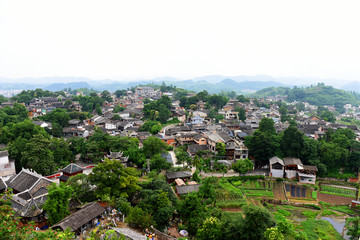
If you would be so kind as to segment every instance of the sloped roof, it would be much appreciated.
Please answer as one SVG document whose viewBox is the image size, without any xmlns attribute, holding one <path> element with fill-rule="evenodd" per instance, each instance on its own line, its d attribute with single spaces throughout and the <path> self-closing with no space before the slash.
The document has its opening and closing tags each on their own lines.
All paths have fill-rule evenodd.
<svg viewBox="0 0 360 240">
<path fill-rule="evenodd" d="M 190 185 L 176 186 L 177 193 L 180 195 L 186 194 L 194 192 L 197 192 L 198 191 L 200 186 L 202 185 L 200 184 L 193 184 L 195 185 Z"/>
<path fill-rule="evenodd" d="M 192 145 L 188 145 L 188 149 L 190 153 L 194 153 L 194 154 L 198 152 L 199 151 L 204 150 L 208 150 L 208 146 L 206 145 L 198 145 L 194 144 Z"/>
<path fill-rule="evenodd" d="M 70 228 L 74 231 L 75 231 L 88 222 L 102 214 L 105 210 L 101 205 L 96 202 L 92 202 L 85 205 L 79 210 L 64 219 L 57 224 L 52 227 L 53 228 L 60 228 L 64 230 L 69 227 Z"/>
<path fill-rule="evenodd" d="M 176 172 L 167 172 L 166 174 L 166 178 L 169 179 L 184 178 L 192 177 L 192 174 L 190 172 L 184 171 L 180 171 Z"/>
<path fill-rule="evenodd" d="M 4 151 L 0 151 L 0 157 L 7 157 L 8 155 L 8 151 L 6 150 Z"/>
<path fill-rule="evenodd" d="M 0 177 L 0 190 L 6 189 L 7 187 L 7 186 L 4 180 Z"/>
<path fill-rule="evenodd" d="M 300 159 L 298 158 L 294 158 L 288 157 L 283 159 L 285 166 L 294 165 L 298 165 L 302 166 L 302 163 Z"/>
<path fill-rule="evenodd" d="M 62 168 L 62 172 L 70 174 L 72 174 L 83 170 L 83 168 L 73 163 L 72 163 L 68 165 L 63 169 Z"/>
<path fill-rule="evenodd" d="M 273 157 L 269 159 L 270 165 L 272 165 L 276 163 L 278 163 L 282 165 L 283 167 L 285 165 L 283 160 L 279 158 L 276 156 Z"/>
<path fill-rule="evenodd" d="M 317 166 L 303 165 L 304 170 L 312 171 L 316 171 L 317 173 L 318 169 Z"/>
<path fill-rule="evenodd" d="M 38 176 L 23 169 L 23 170 L 8 182 L 8 187 L 10 187 L 15 190 L 19 192 L 22 192 L 26 190 L 31 188 L 39 179 L 42 176 Z"/>
</svg>

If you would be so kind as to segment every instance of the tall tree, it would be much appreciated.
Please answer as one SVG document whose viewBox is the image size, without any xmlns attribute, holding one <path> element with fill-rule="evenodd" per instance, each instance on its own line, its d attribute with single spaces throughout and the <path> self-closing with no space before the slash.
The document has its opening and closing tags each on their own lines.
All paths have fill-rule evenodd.
<svg viewBox="0 0 360 240">
<path fill-rule="evenodd" d="M 276 132 L 276 131 L 274 127 L 274 120 L 270 118 L 268 118 L 264 117 L 266 118 L 262 118 L 259 124 L 259 131 L 264 132 L 262 133 L 275 134 Z"/>
<path fill-rule="evenodd" d="M 137 185 L 138 181 L 138 173 L 136 169 L 130 167 L 126 168 L 122 165 L 120 161 L 116 160 L 111 160 L 107 159 L 103 162 L 94 167 L 92 172 L 89 176 L 89 182 L 96 186 L 95 192 L 97 197 L 108 200 L 114 198 L 123 197 L 127 197 L 131 196 L 135 192 L 141 188 Z"/>
<path fill-rule="evenodd" d="M 297 128 L 293 126 L 289 126 L 284 132 L 282 138 L 281 146 L 284 156 L 291 157 L 295 157 L 300 158 L 304 145 L 304 140 L 303 135 Z"/>
<path fill-rule="evenodd" d="M 64 184 L 65 183 L 61 183 L 57 186 L 54 182 L 49 188 L 47 199 L 43 207 L 49 217 L 49 221 L 51 225 L 52 225 L 59 222 L 60 221 L 65 217 L 70 214 L 68 209 L 69 207 L 69 201 L 71 196 L 72 190 L 73 189 L 69 186 Z"/>
</svg>

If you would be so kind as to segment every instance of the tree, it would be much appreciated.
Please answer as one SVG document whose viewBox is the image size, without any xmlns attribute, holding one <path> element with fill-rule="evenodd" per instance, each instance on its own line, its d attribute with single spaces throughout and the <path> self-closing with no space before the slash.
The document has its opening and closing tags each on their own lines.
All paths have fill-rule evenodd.
<svg viewBox="0 0 360 240">
<path fill-rule="evenodd" d="M 23 167 L 30 168 L 34 170 L 39 174 L 47 176 L 54 173 L 56 165 L 54 161 L 54 157 L 52 152 L 49 148 L 50 144 L 50 140 L 39 134 L 34 136 L 25 146 L 22 152 L 21 163 Z"/>
<path fill-rule="evenodd" d="M 150 227 L 151 223 L 152 225 L 152 220 L 150 215 L 145 212 L 145 211 L 138 207 L 135 207 L 130 210 L 130 213 L 127 218 L 127 223 L 128 221 L 129 225 L 137 229 L 144 229 Z"/>
<path fill-rule="evenodd" d="M 206 219 L 205 220 L 203 223 L 201 228 L 199 228 L 196 235 L 197 239 L 204 240 L 212 239 L 213 240 L 223 239 L 222 236 L 223 235 L 222 230 L 222 225 L 220 221 L 220 220 L 215 217 L 211 217 Z"/>
<path fill-rule="evenodd" d="M 118 105 L 113 109 L 113 113 L 116 113 L 124 111 L 126 108 L 120 105 Z"/>
<path fill-rule="evenodd" d="M 54 158 L 54 162 L 59 165 L 63 167 L 75 160 L 75 156 L 74 155 L 71 151 L 69 147 L 69 144 L 63 139 L 56 138 L 52 138 L 50 142 L 50 143 L 49 147 L 53 154 Z"/>
<path fill-rule="evenodd" d="M 214 187 L 211 181 L 213 180 L 210 178 L 206 178 L 203 183 L 200 187 L 198 192 L 198 196 L 202 198 L 203 199 L 207 199 L 211 200 L 209 201 L 210 203 L 214 201 L 216 196 Z"/>
<path fill-rule="evenodd" d="M 264 238 L 264 234 L 267 228 L 274 227 L 276 223 L 271 213 L 266 209 L 265 208 L 253 205 L 249 205 L 245 207 L 243 212 L 245 216 L 244 220 L 242 225 L 243 231 L 242 239 L 262 239 Z"/>
<path fill-rule="evenodd" d="M 160 132 L 162 128 L 161 125 L 157 124 L 158 125 L 153 125 L 151 128 L 150 133 L 154 135 L 155 135 Z"/>
<path fill-rule="evenodd" d="M 70 186 L 63 184 L 65 183 L 59 183 L 61 184 L 57 185 L 54 183 L 49 187 L 47 199 L 43 207 L 43 208 L 47 213 L 49 217 L 49 221 L 51 225 L 52 225 L 59 222 L 60 221 L 65 217 L 70 214 L 68 209 L 70 197 L 71 197 L 72 189 Z"/>
<path fill-rule="evenodd" d="M 191 235 L 195 235 L 197 230 L 202 222 L 204 221 L 205 215 L 205 206 L 201 201 L 201 199 L 194 193 L 192 193 L 187 195 L 185 199 L 181 201 L 178 211 L 177 211 L 180 215 L 185 224 L 186 228 Z"/>
<path fill-rule="evenodd" d="M 245 109 L 240 107 L 236 107 L 235 110 L 237 113 L 238 111 L 239 120 L 244 121 L 246 120 L 246 113 Z"/>
<path fill-rule="evenodd" d="M 226 155 L 225 144 L 221 142 L 217 142 L 219 143 L 216 143 L 216 147 L 217 155 L 220 156 L 224 156 Z"/>
<path fill-rule="evenodd" d="M 286 115 L 288 112 L 287 108 L 285 106 L 281 106 L 279 109 L 279 113 L 282 115 Z"/>
<path fill-rule="evenodd" d="M 259 124 L 259 128 L 258 130 L 264 133 L 273 134 L 277 133 L 276 132 L 275 128 L 274 127 L 274 121 L 273 119 L 264 117 L 265 118 L 262 118 Z"/>
<path fill-rule="evenodd" d="M 126 168 L 122 165 L 120 161 L 116 160 L 111 160 L 107 159 L 103 162 L 94 167 L 92 172 L 88 177 L 91 184 L 96 185 L 96 189 L 95 192 L 96 196 L 102 199 L 110 199 L 114 198 L 123 197 L 127 198 L 141 188 L 137 185 L 138 179 L 138 173 L 136 169 L 130 167 Z"/>
<path fill-rule="evenodd" d="M 167 170 L 171 168 L 172 164 L 173 163 L 167 162 L 167 160 L 166 159 L 162 157 L 160 153 L 153 155 L 150 160 L 150 169 L 153 170 L 161 171 L 162 170 Z"/>
<path fill-rule="evenodd" d="M 167 144 L 160 139 L 154 136 L 149 136 L 143 143 L 143 150 L 145 154 L 149 157 L 150 157 L 156 154 L 164 152 L 167 148 Z"/>
<path fill-rule="evenodd" d="M 236 163 L 232 164 L 232 169 L 240 174 L 244 174 L 248 172 L 248 171 L 253 169 L 253 164 L 249 159 L 246 159 L 242 160 L 238 160 Z"/>
<path fill-rule="evenodd" d="M 258 130 L 256 130 L 252 135 L 245 138 L 245 145 L 248 147 L 249 151 L 255 158 L 263 163 L 268 163 L 269 159 L 274 156 L 276 155 L 280 155 L 280 140 L 278 136 L 265 133 Z"/>
<path fill-rule="evenodd" d="M 96 200 L 95 193 L 93 188 L 90 183 L 88 179 L 88 176 L 84 174 L 77 174 L 77 175 L 70 177 L 68 181 L 66 182 L 72 189 L 73 190 L 71 198 L 80 200 L 82 202 L 90 202 Z"/>
<path fill-rule="evenodd" d="M 109 91 L 105 90 L 101 93 L 102 100 L 103 99 L 108 102 L 112 102 L 113 100 L 111 96 L 111 93 Z"/>
<path fill-rule="evenodd" d="M 347 235 L 351 236 L 350 239 L 352 240 L 359 239 L 360 235 L 360 217 L 350 217 L 352 218 L 347 218 L 346 222 L 347 234 Z"/>
<path fill-rule="evenodd" d="M 297 128 L 293 126 L 289 126 L 284 132 L 283 137 L 282 135 L 281 147 L 285 157 L 295 157 L 300 158 L 304 145 L 304 139 L 303 135 Z"/>
<path fill-rule="evenodd" d="M 128 93 L 127 92 L 126 90 L 116 90 L 114 94 L 115 94 L 117 98 L 122 97 L 120 96 L 124 96 Z"/>
<path fill-rule="evenodd" d="M 129 214 L 131 209 L 131 205 L 126 198 L 122 197 L 120 197 L 115 199 L 115 208 L 119 210 L 123 215 L 127 215 Z"/>
<path fill-rule="evenodd" d="M 159 112 L 159 114 L 157 119 L 162 123 L 166 123 L 167 121 L 171 115 L 171 113 L 169 109 L 163 104 L 162 103 L 159 107 L 158 114 Z"/>
</svg>

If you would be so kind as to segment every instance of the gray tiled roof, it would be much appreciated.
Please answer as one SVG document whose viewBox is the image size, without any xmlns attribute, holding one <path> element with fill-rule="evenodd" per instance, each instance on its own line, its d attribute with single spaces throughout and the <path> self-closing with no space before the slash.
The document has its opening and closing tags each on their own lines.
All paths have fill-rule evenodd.
<svg viewBox="0 0 360 240">
<path fill-rule="evenodd" d="M 186 194 L 194 192 L 197 192 L 198 191 L 200 186 L 202 185 L 200 184 L 193 184 L 195 185 L 190 185 L 176 186 L 177 193 L 180 195 Z"/>
<path fill-rule="evenodd" d="M 8 182 L 8 187 L 10 187 L 15 190 L 19 192 L 22 192 L 28 189 L 29 189 L 38 181 L 39 177 L 27 172 L 28 171 L 21 171 L 20 173 L 16 175 L 13 179 Z"/>
<path fill-rule="evenodd" d="M 189 172 L 184 171 L 180 171 L 178 172 L 170 172 L 166 173 L 166 178 L 169 179 L 183 178 L 187 178 L 192 176 L 193 175 Z"/>
<path fill-rule="evenodd" d="M 69 227 L 73 230 L 71 231 L 75 231 L 88 222 L 102 214 L 105 210 L 101 205 L 96 202 L 91 202 L 93 203 L 89 203 L 82 207 L 82 209 L 81 209 L 67 217 L 52 227 L 53 228 L 60 228 L 64 230 Z"/>
<path fill-rule="evenodd" d="M 3 190 L 7 188 L 7 186 L 4 180 L 0 177 L 0 190 Z"/>
<path fill-rule="evenodd" d="M 63 172 L 71 174 L 78 172 L 83 170 L 83 168 L 73 163 L 72 163 L 68 165 L 61 171 Z"/>
</svg>

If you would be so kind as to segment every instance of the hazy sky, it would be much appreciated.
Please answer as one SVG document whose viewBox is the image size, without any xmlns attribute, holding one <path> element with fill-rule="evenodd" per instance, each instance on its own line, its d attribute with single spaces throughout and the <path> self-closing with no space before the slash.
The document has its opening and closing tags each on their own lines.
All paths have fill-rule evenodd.
<svg viewBox="0 0 360 240">
<path fill-rule="evenodd" d="M 216 74 L 223 75 L 247 75 L 268 74 L 276 77 L 283 76 L 333 78 L 360 80 L 360 2 L 356 0 L 337 1 L 323 0 L 280 1 L 276 0 L 217 1 L 205 0 L 158 0 L 97 1 L 85 0 L 0 0 L 0 77 L 82 76 L 96 79 L 111 78 L 119 80 L 126 79 L 172 76 L 182 78 Z"/>
</svg>

